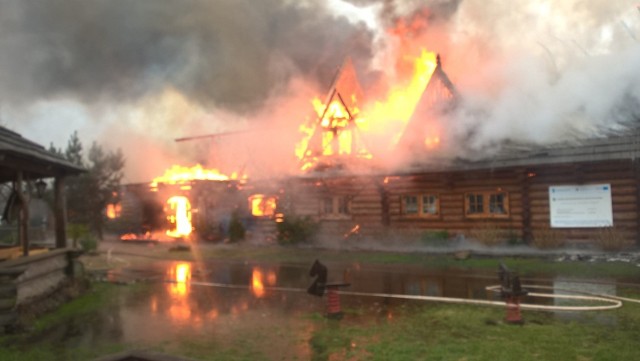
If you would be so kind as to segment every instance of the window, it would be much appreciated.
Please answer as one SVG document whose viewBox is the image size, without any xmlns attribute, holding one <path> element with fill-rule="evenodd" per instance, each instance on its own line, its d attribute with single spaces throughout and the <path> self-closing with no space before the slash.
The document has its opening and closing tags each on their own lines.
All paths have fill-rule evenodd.
<svg viewBox="0 0 640 361">
<path fill-rule="evenodd" d="M 350 197 L 346 196 L 329 196 L 321 199 L 321 214 L 326 218 L 345 218 L 349 217 L 350 213 Z"/>
<path fill-rule="evenodd" d="M 439 199 L 437 195 L 433 194 L 423 194 L 421 195 L 406 195 L 401 197 L 402 214 L 408 216 L 421 216 L 426 217 L 439 215 Z"/>
<path fill-rule="evenodd" d="M 481 192 L 467 193 L 465 196 L 465 215 L 468 217 L 505 217 L 509 215 L 508 198 L 508 193 L 500 191 L 487 191 L 485 192 Z"/>
<path fill-rule="evenodd" d="M 405 214 L 418 214 L 418 197 L 416 196 L 405 196 L 404 199 L 404 208 Z"/>
<path fill-rule="evenodd" d="M 489 199 L 489 212 L 492 214 L 506 214 L 505 201 L 505 197 L 506 199 L 505 193 L 497 193 L 493 194 L 490 194 Z"/>
<path fill-rule="evenodd" d="M 423 195 L 422 198 L 422 214 L 429 215 L 437 215 L 439 212 L 439 206 L 438 197 L 434 195 Z"/>
<path fill-rule="evenodd" d="M 468 194 L 467 197 L 467 214 L 480 214 L 484 213 L 483 200 L 483 195 L 481 194 Z"/>
<path fill-rule="evenodd" d="M 269 217 L 274 215 L 276 210 L 277 202 L 276 197 L 270 196 L 266 196 L 262 194 L 256 194 L 249 197 L 249 206 L 251 210 L 252 215 L 256 217 Z"/>
</svg>

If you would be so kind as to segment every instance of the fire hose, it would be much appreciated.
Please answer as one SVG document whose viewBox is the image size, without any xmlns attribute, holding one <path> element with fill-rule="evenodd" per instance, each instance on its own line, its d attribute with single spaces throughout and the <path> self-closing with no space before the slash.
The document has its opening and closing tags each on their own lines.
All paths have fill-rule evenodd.
<svg viewBox="0 0 640 361">
<path fill-rule="evenodd" d="M 584 292 L 580 295 L 528 292 L 528 297 L 557 298 L 562 299 L 606 303 L 606 305 L 588 306 L 575 306 L 541 305 L 524 303 L 520 304 L 521 309 L 546 311 L 597 311 L 614 309 L 622 307 L 623 302 L 640 303 L 638 299 L 627 298 L 608 295 L 594 294 Z M 449 303 L 474 305 L 495 306 L 502 307 L 506 306 L 506 301 L 497 301 L 438 296 L 414 295 L 386 293 L 375 293 L 348 291 L 338 291 L 339 295 L 349 296 L 372 297 L 402 299 Z M 251 289 L 251 286 L 195 281 L 190 281 L 190 285 L 198 286 L 243 289 Z M 306 290 L 298 288 L 276 287 L 264 287 L 265 290 L 285 292 L 305 292 Z M 546 289 L 558 291 L 559 290 L 549 286 L 527 285 L 522 286 L 529 289 Z M 499 292 L 501 285 L 486 286 L 486 291 Z M 576 291 L 570 290 L 560 290 L 563 291 L 577 293 Z M 176 283 L 176 281 L 168 280 L 165 282 Z"/>
</svg>

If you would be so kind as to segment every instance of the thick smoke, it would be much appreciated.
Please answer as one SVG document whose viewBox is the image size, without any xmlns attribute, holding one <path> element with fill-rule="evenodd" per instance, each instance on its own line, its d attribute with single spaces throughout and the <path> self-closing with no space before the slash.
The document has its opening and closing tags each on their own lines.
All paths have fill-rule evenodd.
<svg viewBox="0 0 640 361">
<path fill-rule="evenodd" d="M 486 149 L 506 139 L 538 143 L 555 142 L 578 136 L 592 136 L 640 119 L 640 73 L 638 69 L 640 58 L 640 10 L 636 1 L 548 1 L 512 1 L 508 3 L 497 1 L 464 1 L 447 27 L 447 36 L 450 41 L 445 67 L 451 66 L 454 80 L 463 97 L 463 104 L 451 121 L 451 132 L 462 139 L 475 152 L 480 149 Z"/>
<path fill-rule="evenodd" d="M 178 156 L 184 151 L 171 142 L 173 138 L 243 128 L 247 122 L 266 123 L 270 120 L 263 110 L 272 109 L 274 100 L 287 101 L 291 117 L 301 116 L 296 110 L 299 94 L 324 92 L 346 53 L 356 54 L 365 63 L 372 52 L 369 30 L 331 13 L 324 4 L 281 0 L 241 1 L 233 0 L 201 1 L 142 0 L 129 2 L 60 0 L 42 3 L 37 1 L 0 1 L 0 116 L 6 125 L 29 131 L 41 128 L 42 117 L 33 117 L 34 108 L 51 109 L 49 122 L 67 123 L 65 119 L 54 119 L 60 103 L 73 103 L 78 113 L 85 113 L 93 121 L 80 127 L 80 135 L 123 148 L 129 160 L 129 173 L 158 174 L 162 169 L 148 169 L 149 164 L 137 160 L 168 153 Z M 48 140 L 41 135 L 35 139 L 47 144 Z M 289 125 L 296 128 L 297 119 Z M 309 106 L 310 96 L 304 102 Z"/>
<path fill-rule="evenodd" d="M 347 44 L 356 29 L 344 19 L 331 16 L 324 7 L 310 4 L 296 5 L 279 0 L 245 1 L 191 1 L 145 0 L 128 2 L 65 0 L 43 2 L 34 1 L 3 1 L 0 6 L 0 68 L 4 77 L 0 87 L 0 97 L 7 102 L 28 102 L 44 98 L 74 97 L 84 103 L 107 102 L 134 102 L 165 87 L 172 87 L 192 101 L 207 106 L 215 106 L 238 111 L 258 108 L 272 91 L 300 72 L 313 81 L 324 83 L 342 56 L 356 44 Z"/>
<path fill-rule="evenodd" d="M 8 0 L 0 2 L 0 116 L 4 124 L 19 131 L 46 130 L 38 137 L 26 136 L 46 144 L 47 129 L 56 128 L 71 133 L 77 125 L 81 135 L 123 149 L 128 159 L 128 181 L 147 181 L 173 162 L 209 161 L 211 166 L 236 162 L 239 154 L 254 153 L 239 163 L 261 165 L 261 172 L 280 171 L 298 138 L 297 127 L 311 113 L 310 98 L 324 95 L 345 55 L 352 57 L 365 92 L 378 93 L 393 83 L 400 50 L 423 48 L 440 53 L 444 68 L 462 96 L 458 110 L 441 125 L 450 144 L 464 144 L 472 150 L 487 149 L 505 139 L 536 142 L 554 141 L 572 134 L 606 128 L 638 116 L 640 93 L 640 13 L 634 0 L 503 1 L 457 0 L 329 0 L 323 1 L 262 0 L 176 1 L 168 0 L 112 1 L 53 0 L 48 2 Z M 177 137 L 264 127 L 270 130 L 252 132 L 241 138 L 220 138 L 205 144 L 172 142 Z"/>
</svg>

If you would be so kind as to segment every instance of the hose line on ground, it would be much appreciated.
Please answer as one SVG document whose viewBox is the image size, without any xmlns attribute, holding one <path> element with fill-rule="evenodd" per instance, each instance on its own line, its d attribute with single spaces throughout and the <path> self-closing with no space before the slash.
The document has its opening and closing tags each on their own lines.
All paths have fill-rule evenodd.
<svg viewBox="0 0 640 361">
<path fill-rule="evenodd" d="M 527 293 L 531 297 L 556 298 L 605 303 L 607 305 L 589 306 L 573 306 L 541 305 L 522 303 L 520 305 L 521 309 L 547 311 L 597 311 L 614 309 L 619 308 L 623 305 L 623 301 L 640 303 L 640 300 L 606 295 L 592 295 L 588 294 L 580 295 L 559 294 L 547 293 Z M 415 295 L 384 293 L 372 293 L 348 291 L 339 291 L 339 295 L 350 296 L 373 297 L 403 299 L 462 304 L 493 306 L 505 307 L 506 301 L 497 301 L 448 297 L 437 296 Z M 190 284 L 196 286 L 244 289 L 251 289 L 250 285 L 239 285 L 207 282 L 191 281 Z M 306 290 L 298 288 L 274 287 L 264 287 L 265 290 L 288 292 L 306 292 Z M 535 289 L 554 289 L 553 287 L 530 285 L 523 285 L 524 288 Z M 491 291 L 498 292 L 501 286 L 496 285 L 486 287 L 486 290 Z M 176 283 L 175 281 L 168 280 L 165 282 Z"/>
</svg>

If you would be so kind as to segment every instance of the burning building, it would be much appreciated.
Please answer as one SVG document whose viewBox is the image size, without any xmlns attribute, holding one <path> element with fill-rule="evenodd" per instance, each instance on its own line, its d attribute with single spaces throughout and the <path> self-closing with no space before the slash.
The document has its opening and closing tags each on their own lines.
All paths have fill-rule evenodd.
<svg viewBox="0 0 640 361">
<path fill-rule="evenodd" d="M 571 145 L 531 146 L 504 143 L 501 151 L 489 157 L 468 159 L 453 157 L 440 150 L 447 145 L 442 133 L 443 119 L 456 106 L 459 96 L 436 54 L 423 51 L 414 60 L 413 75 L 402 88 L 392 90 L 386 99 L 372 101 L 361 87 L 352 61 L 347 59 L 338 72 L 325 98 L 313 100 L 316 115 L 301 127 L 303 135 L 294 152 L 300 161 L 298 172 L 267 179 L 255 179 L 196 168 L 183 172 L 176 168 L 149 184 L 124 186 L 121 207 L 122 219 L 134 208 L 138 221 L 123 238 L 221 240 L 229 237 L 234 226 L 238 224 L 255 239 L 270 240 L 276 238 L 276 224 L 291 218 L 311 219 L 318 224 L 317 238 L 335 243 L 365 239 L 416 239 L 430 233 L 464 236 L 497 243 L 509 240 L 537 242 L 555 238 L 578 242 L 590 242 L 602 237 L 602 230 L 610 230 L 630 245 L 638 242 L 640 236 L 639 189 L 640 171 L 634 160 L 640 155 L 637 131 L 584 140 Z M 388 160 L 406 159 L 389 167 Z"/>
</svg>

